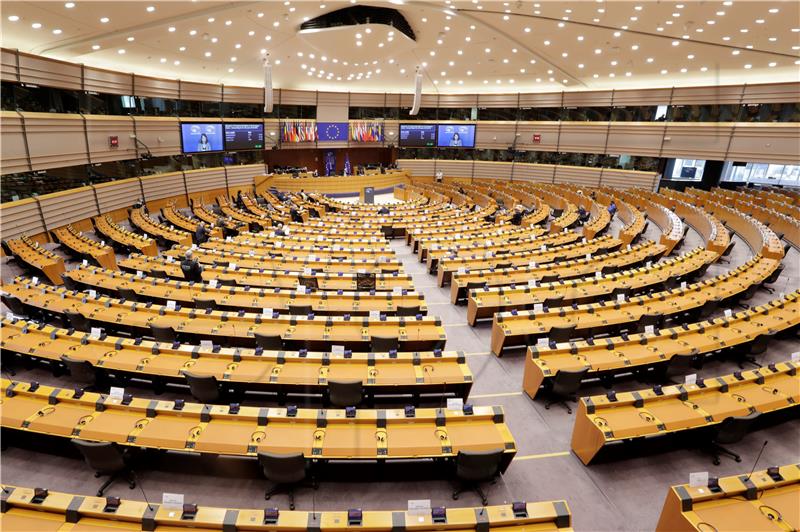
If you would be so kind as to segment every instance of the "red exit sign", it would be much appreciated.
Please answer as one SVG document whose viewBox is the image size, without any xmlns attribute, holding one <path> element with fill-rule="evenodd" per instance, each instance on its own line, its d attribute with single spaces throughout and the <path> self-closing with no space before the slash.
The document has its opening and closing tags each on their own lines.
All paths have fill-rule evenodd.
<svg viewBox="0 0 800 532">
<path fill-rule="evenodd" d="M 533 134 L 532 139 L 533 143 L 540 143 L 541 141 L 541 134 Z"/>
<path fill-rule="evenodd" d="M 117 148 L 119 145 L 119 140 L 118 136 L 109 136 L 109 144 L 111 148 Z"/>
</svg>

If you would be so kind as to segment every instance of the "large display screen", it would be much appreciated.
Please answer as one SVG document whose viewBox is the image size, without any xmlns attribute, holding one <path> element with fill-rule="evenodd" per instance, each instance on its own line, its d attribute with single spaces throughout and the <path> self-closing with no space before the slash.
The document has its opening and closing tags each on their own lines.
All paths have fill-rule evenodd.
<svg viewBox="0 0 800 532">
<path fill-rule="evenodd" d="M 223 151 L 223 128 L 222 123 L 181 123 L 181 137 L 183 153 L 197 153 Z"/>
<path fill-rule="evenodd" d="M 402 147 L 432 147 L 436 146 L 436 125 L 432 124 L 400 124 L 399 137 L 399 145 Z"/>
<path fill-rule="evenodd" d="M 444 147 L 474 148 L 475 142 L 475 132 L 476 126 L 473 124 L 459 124 L 455 125 L 445 124 L 438 125 L 437 142 L 437 147 Z"/>
<path fill-rule="evenodd" d="M 255 150 L 264 148 L 264 127 L 263 123 L 224 123 L 224 130 L 225 150 Z"/>
</svg>

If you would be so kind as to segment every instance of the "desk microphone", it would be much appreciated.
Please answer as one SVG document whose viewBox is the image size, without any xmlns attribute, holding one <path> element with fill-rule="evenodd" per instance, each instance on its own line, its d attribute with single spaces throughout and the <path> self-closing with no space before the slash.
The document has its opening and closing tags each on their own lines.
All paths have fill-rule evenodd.
<svg viewBox="0 0 800 532">
<path fill-rule="evenodd" d="M 757 457 L 750 473 L 747 475 L 746 480 L 749 481 L 757 465 L 757 464 L 761 457 L 764 450 L 768 443 L 768 440 L 765 440 Z"/>
<path fill-rule="evenodd" d="M 152 511 L 154 510 L 152 506 L 149 502 L 143 489 L 143 486 L 138 475 L 134 472 L 136 471 L 131 471 L 132 474 L 135 480 L 139 487 L 145 501 L 147 505 L 148 511 Z"/>
</svg>

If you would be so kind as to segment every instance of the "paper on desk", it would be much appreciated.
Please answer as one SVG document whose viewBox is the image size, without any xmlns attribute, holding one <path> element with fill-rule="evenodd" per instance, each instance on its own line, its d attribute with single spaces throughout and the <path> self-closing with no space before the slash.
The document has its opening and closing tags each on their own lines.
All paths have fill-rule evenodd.
<svg viewBox="0 0 800 532">
<path fill-rule="evenodd" d="M 110 387 L 109 397 L 117 399 L 122 399 L 124 395 L 124 388 L 122 387 Z"/>
<path fill-rule="evenodd" d="M 102 335 L 102 328 L 92 327 L 90 331 L 90 338 L 93 338 L 97 339 L 101 337 Z"/>
<path fill-rule="evenodd" d="M 689 478 L 689 483 L 690 487 L 706 487 L 708 484 L 709 473 L 706 471 L 701 472 L 694 472 L 690 473 Z"/>
<path fill-rule="evenodd" d="M 144 272 L 139 270 L 137 270 L 136 273 L 136 277 L 139 278 L 144 278 Z"/>
<path fill-rule="evenodd" d="M 692 384 L 696 384 L 697 380 L 697 374 L 687 374 L 685 377 L 685 384 L 690 385 Z"/>
<path fill-rule="evenodd" d="M 83 261 L 82 259 L 82 265 L 85 267 L 89 265 L 88 260 L 84 259 Z"/>
<path fill-rule="evenodd" d="M 209 286 L 212 288 L 217 288 L 218 284 L 218 280 L 217 279 L 213 279 L 209 281 Z"/>
<path fill-rule="evenodd" d="M 32 279 L 32 284 L 34 285 L 38 285 L 39 281 L 39 278 L 36 276 L 35 275 Z"/>
<path fill-rule="evenodd" d="M 262 315 L 267 317 L 271 317 L 273 314 L 273 309 L 271 308 L 263 308 L 262 311 Z"/>
<path fill-rule="evenodd" d="M 446 406 L 447 410 L 461 411 L 463 408 L 463 398 L 448 398 Z"/>
<path fill-rule="evenodd" d="M 343 345 L 332 345 L 331 348 L 331 353 L 333 354 L 340 355 L 344 355 L 344 353 L 345 349 Z"/>
<path fill-rule="evenodd" d="M 213 342 L 209 340 L 201 340 L 200 343 L 200 348 L 203 349 L 213 350 Z"/>
<path fill-rule="evenodd" d="M 408 512 L 412 514 L 417 514 L 426 515 L 430 513 L 431 509 L 431 501 L 428 499 L 421 500 L 408 500 Z"/>
<path fill-rule="evenodd" d="M 392 292 L 393 295 L 402 295 L 403 288 L 401 287 L 395 286 L 397 287 L 393 287 Z"/>
<path fill-rule="evenodd" d="M 376 310 L 370 310 L 369 313 L 369 318 L 372 319 L 379 319 L 380 317 L 380 311 Z"/>
<path fill-rule="evenodd" d="M 180 494 L 168 493 L 164 492 L 162 496 L 162 505 L 166 508 L 170 508 L 183 509 L 184 499 L 184 495 Z"/>
</svg>

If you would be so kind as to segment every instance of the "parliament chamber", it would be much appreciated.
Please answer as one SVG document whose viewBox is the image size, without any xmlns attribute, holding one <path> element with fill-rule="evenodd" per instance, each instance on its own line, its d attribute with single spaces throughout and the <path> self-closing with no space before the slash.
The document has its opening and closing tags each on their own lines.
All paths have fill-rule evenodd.
<svg viewBox="0 0 800 532">
<path fill-rule="evenodd" d="M 800 5 L 795 2 L 508 2 L 484 0 L 337 2 L 79 2 L 4 2 L 0 56 L 0 265 L 0 529 L 9 531 L 198 530 L 752 531 L 800 529 L 800 84 L 797 80 Z"/>
</svg>

